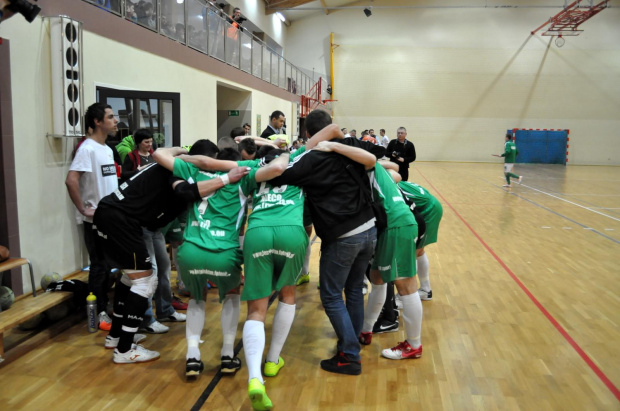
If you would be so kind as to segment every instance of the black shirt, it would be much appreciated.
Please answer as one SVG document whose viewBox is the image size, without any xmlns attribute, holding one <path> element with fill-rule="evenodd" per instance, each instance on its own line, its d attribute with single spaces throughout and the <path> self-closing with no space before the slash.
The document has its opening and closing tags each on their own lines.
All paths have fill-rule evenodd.
<svg viewBox="0 0 620 411">
<path fill-rule="evenodd" d="M 173 176 L 171 171 L 157 164 L 153 163 L 148 165 L 120 185 L 116 191 L 104 197 L 99 203 L 98 207 L 113 207 L 123 211 L 127 215 L 136 220 L 143 226 L 153 231 L 164 226 L 176 218 L 187 206 L 186 202 L 176 197 L 172 185 L 178 178 Z"/>
</svg>

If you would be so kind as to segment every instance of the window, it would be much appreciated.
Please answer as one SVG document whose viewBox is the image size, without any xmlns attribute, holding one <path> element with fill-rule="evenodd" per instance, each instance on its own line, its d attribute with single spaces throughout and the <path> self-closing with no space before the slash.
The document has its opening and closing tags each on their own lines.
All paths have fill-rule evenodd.
<svg viewBox="0 0 620 411">
<path fill-rule="evenodd" d="M 180 94 L 176 93 L 121 90 L 103 87 L 97 87 L 97 101 L 110 105 L 119 118 L 117 135 L 110 138 L 109 142 L 116 144 L 139 128 L 146 128 L 152 132 L 157 147 L 180 146 Z"/>
</svg>

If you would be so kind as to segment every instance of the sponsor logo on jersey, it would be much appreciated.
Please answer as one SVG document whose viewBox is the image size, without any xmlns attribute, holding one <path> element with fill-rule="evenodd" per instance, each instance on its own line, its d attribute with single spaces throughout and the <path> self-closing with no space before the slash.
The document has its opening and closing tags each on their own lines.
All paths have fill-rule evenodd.
<svg viewBox="0 0 620 411">
<path fill-rule="evenodd" d="M 189 273 L 193 275 L 205 274 L 214 276 L 219 277 L 230 277 L 232 274 L 228 272 L 222 271 L 213 270 L 205 269 L 191 269 L 193 270 L 189 270 Z"/>
<path fill-rule="evenodd" d="M 391 269 L 391 265 L 387 265 L 389 266 L 378 266 L 378 270 L 380 271 L 384 271 L 389 270 Z"/>
<path fill-rule="evenodd" d="M 111 176 L 115 176 L 116 178 L 116 168 L 114 164 L 109 164 L 105 165 L 102 165 L 101 168 L 102 174 L 104 177 Z"/>
<path fill-rule="evenodd" d="M 295 254 L 285 250 L 268 249 L 270 250 L 265 250 L 257 252 L 252 254 L 253 258 L 258 258 L 269 255 L 273 255 L 284 256 L 289 259 L 295 257 Z"/>
</svg>

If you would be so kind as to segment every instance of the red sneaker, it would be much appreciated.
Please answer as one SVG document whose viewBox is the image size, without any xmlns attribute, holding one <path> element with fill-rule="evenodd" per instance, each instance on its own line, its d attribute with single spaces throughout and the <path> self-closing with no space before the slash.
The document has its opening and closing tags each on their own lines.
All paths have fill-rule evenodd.
<svg viewBox="0 0 620 411">
<path fill-rule="evenodd" d="M 173 294 L 172 307 L 176 310 L 187 310 L 188 308 L 188 304 L 184 302 Z"/>
<path fill-rule="evenodd" d="M 361 332 L 359 339 L 360 344 L 365 345 L 370 345 L 372 340 L 372 337 L 373 333 L 371 332 Z"/>
<path fill-rule="evenodd" d="M 399 342 L 397 346 L 382 351 L 382 356 L 389 359 L 396 359 L 396 360 L 412 358 L 415 359 L 420 358 L 422 354 L 422 345 L 415 349 L 406 341 L 402 342 Z"/>
</svg>

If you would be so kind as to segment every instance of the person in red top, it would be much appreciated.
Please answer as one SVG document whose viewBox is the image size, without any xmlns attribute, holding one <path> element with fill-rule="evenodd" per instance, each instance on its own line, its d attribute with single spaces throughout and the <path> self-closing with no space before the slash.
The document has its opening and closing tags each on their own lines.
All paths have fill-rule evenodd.
<svg viewBox="0 0 620 411">
<path fill-rule="evenodd" d="M 362 133 L 362 141 L 367 141 L 372 143 L 376 145 L 377 144 L 377 140 L 366 131 L 365 131 L 363 132 Z"/>
</svg>

